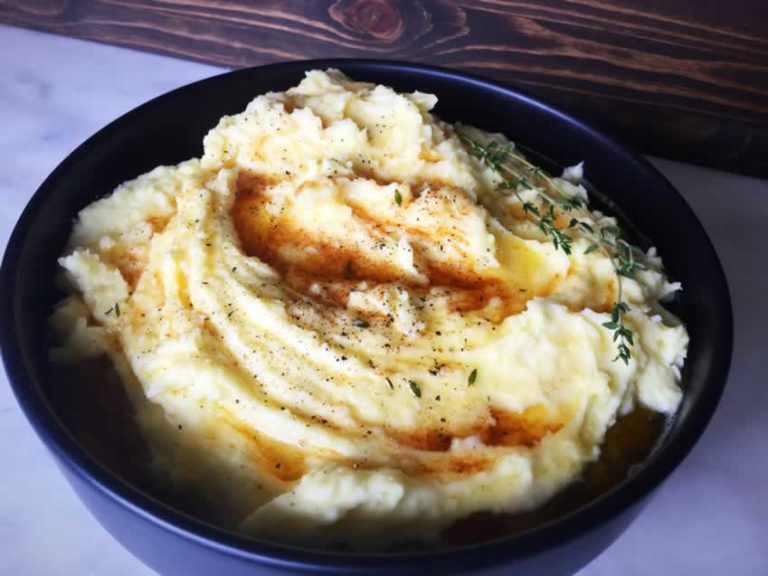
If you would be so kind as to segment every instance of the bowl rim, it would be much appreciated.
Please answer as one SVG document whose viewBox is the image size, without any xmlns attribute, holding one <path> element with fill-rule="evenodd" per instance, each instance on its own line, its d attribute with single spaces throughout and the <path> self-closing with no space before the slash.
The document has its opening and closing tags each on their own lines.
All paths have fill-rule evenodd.
<svg viewBox="0 0 768 576">
<path fill-rule="evenodd" d="M 225 72 L 180 87 L 160 95 L 125 113 L 89 137 L 64 159 L 42 183 L 27 204 L 15 226 L 6 247 L 0 273 L 0 348 L 11 388 L 27 419 L 55 457 L 91 487 L 137 516 L 182 538 L 237 558 L 276 568 L 341 574 L 366 568 L 372 573 L 411 568 L 420 561 L 462 568 L 479 567 L 507 559 L 531 556 L 600 527 L 636 505 L 667 478 L 689 453 L 704 431 L 716 409 L 726 382 L 732 356 L 733 316 L 727 281 L 718 256 L 704 228 L 685 200 L 647 160 L 583 121 L 517 89 L 476 75 L 440 67 L 393 60 L 341 58 L 289 61 Z M 279 68 L 294 68 L 298 71 L 320 68 L 339 68 L 345 71 L 399 72 L 418 82 L 418 77 L 437 77 L 515 100 L 547 112 L 610 147 L 654 180 L 659 187 L 689 213 L 691 224 L 697 226 L 707 245 L 698 248 L 706 251 L 719 279 L 724 330 L 720 335 L 717 359 L 707 377 L 709 385 L 699 396 L 696 407 L 686 417 L 686 426 L 671 441 L 665 442 L 640 471 L 581 507 L 520 533 L 466 546 L 443 550 L 425 550 L 391 553 L 355 553 L 315 550 L 260 541 L 213 525 L 178 510 L 135 487 L 89 455 L 65 427 L 33 380 L 27 369 L 16 335 L 15 287 L 17 267 L 27 233 L 39 208 L 55 190 L 57 179 L 102 141 L 111 138 L 148 108 L 175 97 L 180 92 L 190 92 L 226 77 Z"/>
</svg>

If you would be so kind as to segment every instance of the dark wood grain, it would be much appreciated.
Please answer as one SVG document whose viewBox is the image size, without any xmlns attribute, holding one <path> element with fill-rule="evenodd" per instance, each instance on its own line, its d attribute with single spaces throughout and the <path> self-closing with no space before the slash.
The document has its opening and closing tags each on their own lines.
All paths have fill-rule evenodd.
<svg viewBox="0 0 768 576">
<path fill-rule="evenodd" d="M 598 125 L 646 153 L 690 161 L 714 167 L 768 177 L 768 4 L 765 0 L 491 0 L 443 1 L 341 0 L 314 2 L 293 0 L 256 2 L 231 0 L 0 0 L 0 22 L 235 67 L 248 66 L 289 59 L 328 57 L 378 57 L 424 62 L 473 71 L 523 89 Z"/>
</svg>

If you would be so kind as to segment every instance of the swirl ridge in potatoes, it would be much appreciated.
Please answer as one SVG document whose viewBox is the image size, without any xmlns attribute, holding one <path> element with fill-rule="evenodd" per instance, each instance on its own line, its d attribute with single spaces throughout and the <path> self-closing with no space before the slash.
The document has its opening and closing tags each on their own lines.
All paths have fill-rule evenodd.
<svg viewBox="0 0 768 576">
<path fill-rule="evenodd" d="M 597 458 L 608 427 L 638 404 L 663 413 L 673 413 L 681 397 L 678 381 L 688 339 L 684 326 L 658 303 L 679 287 L 667 281 L 655 253 L 647 255 L 648 269 L 621 281 L 630 310 L 625 319 L 636 337 L 629 363 L 617 362 L 612 334 L 603 327 L 617 298 L 616 276 L 609 258 L 600 251 L 586 253 L 591 240 L 576 236 L 570 256 L 558 250 L 524 214 L 518 197 L 498 193 L 499 176 L 467 153 L 453 127 L 430 114 L 437 98 L 353 81 L 331 70 L 310 72 L 295 89 L 256 97 L 243 113 L 223 118 L 205 138 L 203 158 L 152 170 L 81 211 L 61 263 L 71 294 L 55 311 L 51 321 L 63 340 L 53 359 L 70 362 L 106 352 L 120 372 L 159 473 L 213 504 L 218 521 L 266 539 L 314 545 L 343 542 L 359 548 L 383 547 L 401 541 L 435 539 L 451 522 L 477 512 L 518 512 L 536 508 L 578 477 L 585 465 Z M 557 182 L 566 193 L 586 197 L 585 188 L 564 179 Z M 594 223 L 614 223 L 611 217 L 589 211 Z"/>
</svg>

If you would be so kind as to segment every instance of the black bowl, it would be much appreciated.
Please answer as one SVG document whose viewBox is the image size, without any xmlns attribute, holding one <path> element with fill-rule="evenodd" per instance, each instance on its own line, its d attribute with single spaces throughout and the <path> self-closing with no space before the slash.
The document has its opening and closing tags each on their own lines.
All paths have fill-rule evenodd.
<svg viewBox="0 0 768 576">
<path fill-rule="evenodd" d="M 489 81 L 446 70 L 397 62 L 350 60 L 321 60 L 280 64 L 232 72 L 186 86 L 155 99 L 116 120 L 81 145 L 45 181 L 28 204 L 11 237 L 3 259 L 0 289 L 2 354 L 11 385 L 24 412 L 87 507 L 106 528 L 133 553 L 161 574 L 421 574 L 425 573 L 570 574 L 587 563 L 609 545 L 637 515 L 646 499 L 688 454 L 712 416 L 724 387 L 732 349 L 732 314 L 727 286 L 719 260 L 702 226 L 682 198 L 661 175 L 644 160 L 578 120 L 532 98 Z M 437 113 L 443 118 L 503 133 L 561 166 L 584 160 L 591 184 L 609 195 L 625 217 L 659 248 L 670 275 L 685 286 L 677 311 L 686 323 L 692 339 L 683 377 L 685 396 L 676 418 L 661 443 L 638 472 L 587 505 L 546 524 L 514 536 L 454 550 L 377 555 L 360 555 L 304 550 L 260 542 L 216 528 L 168 506 L 110 471 L 88 453 L 65 427 L 50 394 L 57 381 L 47 362 L 46 319 L 59 296 L 52 282 L 76 212 L 117 185 L 160 164 L 172 164 L 200 154 L 202 137 L 223 114 L 240 112 L 255 95 L 296 85 L 307 69 L 338 67 L 354 78 L 388 84 L 400 90 L 430 92 L 439 96 Z"/>
</svg>

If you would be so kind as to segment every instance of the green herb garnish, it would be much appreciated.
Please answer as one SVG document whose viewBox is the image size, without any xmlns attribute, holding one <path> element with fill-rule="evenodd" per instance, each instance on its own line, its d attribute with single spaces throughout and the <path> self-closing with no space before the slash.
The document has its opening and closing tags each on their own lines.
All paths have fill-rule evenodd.
<svg viewBox="0 0 768 576">
<path fill-rule="evenodd" d="M 402 197 L 399 191 L 400 190 L 395 189 L 394 194 L 394 198 L 397 205 L 400 206 L 402 205 Z"/>
<path fill-rule="evenodd" d="M 409 384 L 412 392 L 417 398 L 421 398 L 422 394 L 422 392 L 420 386 L 416 382 L 409 380 Z"/>
<path fill-rule="evenodd" d="M 476 382 L 478 372 L 477 368 L 476 368 L 471 371 L 471 372 L 468 378 L 468 385 L 471 386 Z"/>
<path fill-rule="evenodd" d="M 558 216 L 587 210 L 585 199 L 577 196 L 570 196 L 540 168 L 532 164 L 521 155 L 516 153 L 513 145 L 505 145 L 493 139 L 486 143 L 479 142 L 462 129 L 457 129 L 457 135 L 464 144 L 469 154 L 491 168 L 502 180 L 500 189 L 511 191 L 521 204 L 523 211 L 552 242 L 555 250 L 562 250 L 567 256 L 572 253 L 572 236 L 556 224 Z M 631 309 L 623 299 L 621 277 L 633 278 L 638 270 L 645 270 L 644 255 L 640 250 L 620 238 L 620 229 L 615 226 L 603 226 L 596 231 L 590 223 L 572 217 L 566 229 L 578 231 L 593 242 L 583 252 L 587 254 L 600 250 L 610 259 L 616 275 L 617 289 L 617 301 L 611 312 L 611 321 L 602 325 L 613 332 L 613 341 L 617 343 L 617 355 L 614 359 L 628 364 L 631 354 L 630 348 L 633 344 L 633 333 L 624 323 L 624 316 Z M 535 190 L 538 202 L 523 200 L 520 189 Z M 470 376 L 470 386 L 474 381 L 472 375 L 477 375 L 474 370 Z"/>
<path fill-rule="evenodd" d="M 114 306 L 115 313 L 118 318 L 120 317 L 121 313 L 119 305 L 120 304 L 116 302 Z"/>
<path fill-rule="evenodd" d="M 624 313 L 629 310 L 629 306 L 623 302 L 618 302 L 613 309 L 611 313 L 611 322 L 602 323 L 604 327 L 614 332 L 613 340 L 617 343 L 618 354 L 614 360 L 620 359 L 626 363 L 628 363 L 631 353 L 629 346 L 633 345 L 633 333 L 624 325 L 622 321 Z"/>
</svg>

